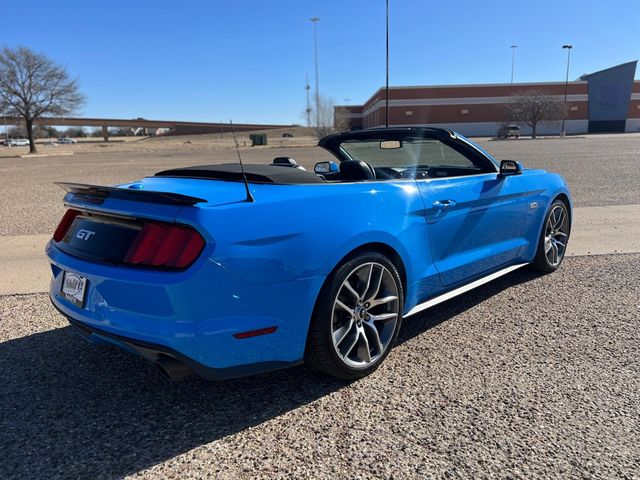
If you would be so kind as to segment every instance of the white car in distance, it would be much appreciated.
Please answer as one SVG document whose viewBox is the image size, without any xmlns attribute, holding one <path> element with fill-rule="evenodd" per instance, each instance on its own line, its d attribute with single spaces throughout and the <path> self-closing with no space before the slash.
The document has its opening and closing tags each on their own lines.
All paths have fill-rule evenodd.
<svg viewBox="0 0 640 480">
<path fill-rule="evenodd" d="M 29 140 L 27 139 L 17 138 L 19 139 L 9 139 L 9 144 L 8 144 L 10 147 L 29 146 Z"/>
</svg>

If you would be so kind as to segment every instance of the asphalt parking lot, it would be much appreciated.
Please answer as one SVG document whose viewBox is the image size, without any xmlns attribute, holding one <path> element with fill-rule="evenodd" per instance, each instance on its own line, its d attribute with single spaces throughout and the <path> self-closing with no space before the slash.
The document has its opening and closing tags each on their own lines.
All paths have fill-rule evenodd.
<svg viewBox="0 0 640 480">
<path fill-rule="evenodd" d="M 382 367 L 367 379 L 348 385 L 322 377 L 301 367 L 252 378 L 210 384 L 193 377 L 171 385 L 151 365 L 116 350 L 91 347 L 75 335 L 49 304 L 45 294 L 0 298 L 0 366 L 3 382 L 0 404 L 0 478 L 117 478 L 128 475 L 150 478 L 247 478 L 254 475 L 269 478 L 636 478 L 640 473 L 640 334 L 638 330 L 640 287 L 640 255 L 570 257 L 557 273 L 540 277 L 521 270 L 406 322 L 399 343 Z"/>
<path fill-rule="evenodd" d="M 126 476 L 149 478 L 469 478 L 640 478 L 640 254 L 569 257 L 556 274 L 540 276 L 523 269 L 405 321 L 398 345 L 377 373 L 351 385 L 323 377 L 301 367 L 256 377 L 216 383 L 190 378 L 170 384 L 145 362 L 113 349 L 91 347 L 74 334 L 43 293 L 0 296 L 0 369 L 3 381 L 0 399 L 0 478 L 120 478 Z M 101 154 L 0 160 L 0 236 L 50 234 L 62 214 L 62 191 L 51 185 L 52 180 L 107 184 L 131 180 L 172 166 L 228 160 L 231 150 L 178 153 Z M 567 178 L 577 207 L 640 204 L 640 136 L 622 135 L 557 140 L 481 142 L 495 157 L 521 159 L 526 166 L 557 170 Z M 293 156 L 308 167 L 324 157 L 313 148 L 242 149 L 247 162 L 267 161 L 279 155 Z"/>
</svg>

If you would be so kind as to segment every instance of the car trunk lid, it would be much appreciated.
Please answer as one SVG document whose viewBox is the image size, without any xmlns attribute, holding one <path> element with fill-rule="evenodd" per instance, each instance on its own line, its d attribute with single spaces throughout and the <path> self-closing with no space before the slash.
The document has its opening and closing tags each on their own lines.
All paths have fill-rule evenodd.
<svg viewBox="0 0 640 480">
<path fill-rule="evenodd" d="M 140 266 L 183 268 L 191 263 L 194 252 L 199 254 L 208 238 L 207 232 L 201 232 L 198 225 L 193 225 L 181 215 L 180 211 L 245 201 L 246 195 L 243 183 L 192 179 L 160 178 L 150 177 L 137 182 L 116 187 L 68 183 L 59 184 L 66 190 L 65 203 L 69 208 L 54 237 L 57 247 L 68 254 L 92 261 L 116 264 L 134 264 Z"/>
</svg>

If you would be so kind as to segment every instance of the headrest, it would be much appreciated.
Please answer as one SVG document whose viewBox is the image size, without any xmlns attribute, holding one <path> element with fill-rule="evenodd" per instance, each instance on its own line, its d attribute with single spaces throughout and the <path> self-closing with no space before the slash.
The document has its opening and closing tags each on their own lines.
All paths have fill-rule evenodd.
<svg viewBox="0 0 640 480">
<path fill-rule="evenodd" d="M 361 180 L 371 180 L 376 178 L 374 169 L 365 162 L 361 161 L 350 160 L 341 162 L 340 165 L 341 178 L 344 180 L 350 180 L 354 181 Z"/>
</svg>

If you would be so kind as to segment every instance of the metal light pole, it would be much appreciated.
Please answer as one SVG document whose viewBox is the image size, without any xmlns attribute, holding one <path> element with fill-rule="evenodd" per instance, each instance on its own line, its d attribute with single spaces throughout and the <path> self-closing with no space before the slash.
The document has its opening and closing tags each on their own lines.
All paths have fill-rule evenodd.
<svg viewBox="0 0 640 480">
<path fill-rule="evenodd" d="M 311 124 L 310 115 L 312 110 L 310 106 L 310 98 L 309 96 L 310 92 L 310 88 L 308 79 L 308 75 L 305 75 L 305 79 L 306 101 L 306 111 L 307 127 L 310 128 Z"/>
<path fill-rule="evenodd" d="M 316 119 L 316 127 L 320 129 L 320 105 L 319 82 L 318 55 L 317 25 L 321 18 L 315 16 L 308 19 L 313 23 L 314 27 L 314 52 L 315 74 L 315 83 Z"/>
<path fill-rule="evenodd" d="M 389 0 L 386 0 L 386 75 L 385 98 L 385 110 L 386 116 L 385 121 L 385 125 L 388 129 L 389 125 Z"/>
<path fill-rule="evenodd" d="M 570 53 L 572 48 L 572 44 L 566 44 L 562 46 L 563 49 L 567 49 L 568 54 L 567 59 L 567 63 L 565 83 L 564 96 L 564 102 L 566 107 L 567 100 L 568 80 L 569 75 L 570 59 Z M 561 136 L 565 136 L 566 132 L 565 131 L 565 118 L 563 118 L 562 123 L 561 132 Z"/>
<path fill-rule="evenodd" d="M 519 46 L 515 44 L 513 45 L 511 45 L 512 53 L 512 59 L 511 78 L 511 84 L 515 83 L 514 82 L 514 76 L 515 56 L 515 49 Z"/>
</svg>

